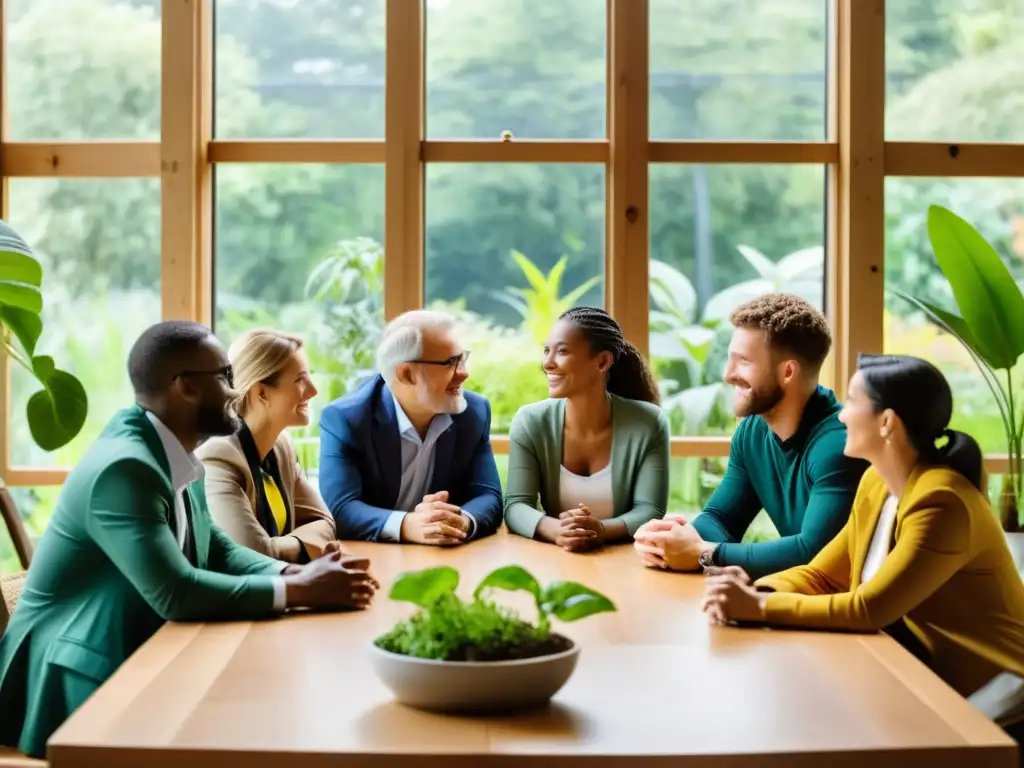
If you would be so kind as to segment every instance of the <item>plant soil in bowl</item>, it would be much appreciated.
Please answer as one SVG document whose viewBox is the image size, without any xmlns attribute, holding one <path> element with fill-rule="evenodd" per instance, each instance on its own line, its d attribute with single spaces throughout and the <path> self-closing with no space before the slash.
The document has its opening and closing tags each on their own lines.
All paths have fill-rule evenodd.
<svg viewBox="0 0 1024 768">
<path fill-rule="evenodd" d="M 554 582 L 543 590 L 532 575 L 519 566 L 508 566 L 492 572 L 478 586 L 471 601 L 464 601 L 455 594 L 460 575 L 453 567 L 445 566 L 401 575 L 392 586 L 390 598 L 419 604 L 421 610 L 372 642 L 370 656 L 375 673 L 401 703 L 425 709 L 456 712 L 499 712 L 540 706 L 548 702 L 572 676 L 581 649 L 571 639 L 549 630 L 551 615 L 568 622 L 616 608 L 608 598 L 576 582 Z M 538 621 L 533 624 L 486 598 L 489 589 L 528 590 L 537 601 Z"/>
</svg>

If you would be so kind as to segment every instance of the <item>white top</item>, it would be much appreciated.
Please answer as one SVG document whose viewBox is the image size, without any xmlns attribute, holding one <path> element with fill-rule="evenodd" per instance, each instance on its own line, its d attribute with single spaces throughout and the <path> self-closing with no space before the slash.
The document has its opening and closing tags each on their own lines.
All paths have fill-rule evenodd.
<svg viewBox="0 0 1024 768">
<path fill-rule="evenodd" d="M 592 516 L 601 519 L 611 518 L 614 513 L 614 505 L 612 484 L 611 463 L 604 468 L 591 476 L 579 476 L 561 465 L 559 492 L 561 506 L 565 509 L 572 509 L 583 503 L 588 507 Z"/>
<path fill-rule="evenodd" d="M 882 565 L 889 552 L 897 513 L 898 499 L 890 494 L 884 502 L 877 523 L 864 563 L 861 574 L 861 584 L 866 583 L 875 575 Z"/>
</svg>

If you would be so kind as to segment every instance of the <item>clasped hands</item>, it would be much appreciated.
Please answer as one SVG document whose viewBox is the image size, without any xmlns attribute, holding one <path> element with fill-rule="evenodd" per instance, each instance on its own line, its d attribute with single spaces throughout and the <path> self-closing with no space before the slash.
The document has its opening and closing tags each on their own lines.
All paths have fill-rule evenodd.
<svg viewBox="0 0 1024 768">
<path fill-rule="evenodd" d="M 401 539 L 408 542 L 431 545 L 448 546 L 464 543 L 468 538 L 471 527 L 470 519 L 458 506 L 448 503 L 449 495 L 447 491 L 425 495 L 415 509 L 403 518 L 401 529 Z"/>
<path fill-rule="evenodd" d="M 593 516 L 587 505 L 580 503 L 577 508 L 564 511 L 560 514 L 557 521 L 553 521 L 551 536 L 553 543 L 567 551 L 574 552 L 586 551 L 597 546 L 604 540 L 605 528 L 602 520 Z"/>
<path fill-rule="evenodd" d="M 368 558 L 348 555 L 342 549 L 340 541 L 331 541 L 324 548 L 320 556 L 304 565 L 292 564 L 285 567 L 280 574 L 285 577 L 286 603 L 287 607 L 303 607 L 328 609 L 349 608 L 362 609 L 367 607 L 380 587 L 380 583 L 368 572 L 370 562 Z"/>
<path fill-rule="evenodd" d="M 674 517 L 651 520 L 639 527 L 634 535 L 634 546 L 645 566 L 683 572 L 699 570 L 699 557 L 703 551 L 711 546 L 703 540 L 698 532 L 681 517 Z"/>
</svg>

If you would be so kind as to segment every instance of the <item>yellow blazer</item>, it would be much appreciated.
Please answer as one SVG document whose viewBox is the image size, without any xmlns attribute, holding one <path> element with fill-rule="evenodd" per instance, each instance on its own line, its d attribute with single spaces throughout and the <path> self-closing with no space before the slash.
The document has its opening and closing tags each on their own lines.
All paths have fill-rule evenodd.
<svg viewBox="0 0 1024 768">
<path fill-rule="evenodd" d="M 289 439 L 283 432 L 273 447 L 282 481 L 280 490 L 289 512 L 286 525 L 280 536 L 271 537 L 260 523 L 255 512 L 258 502 L 253 476 L 237 435 L 211 438 L 196 450 L 197 457 L 203 462 L 205 470 L 205 492 L 210 513 L 216 523 L 234 541 L 258 552 L 283 561 L 294 562 L 299 561 L 303 546 L 310 558 L 317 558 L 327 543 L 337 538 L 335 522 L 318 491 L 307 480 L 299 464 Z"/>
<path fill-rule="evenodd" d="M 1005 537 L 989 502 L 965 477 L 946 467 L 919 465 L 912 473 L 899 501 L 894 530 L 895 544 L 872 580 L 862 585 L 860 575 L 888 489 L 874 468 L 867 470 L 860 482 L 848 523 L 810 563 L 759 579 L 754 585 L 776 590 L 766 598 L 767 623 L 838 630 L 877 631 L 902 618 L 927 649 L 932 670 L 965 697 L 1005 670 L 1024 677 L 1024 584 L 1014 565 Z"/>
</svg>

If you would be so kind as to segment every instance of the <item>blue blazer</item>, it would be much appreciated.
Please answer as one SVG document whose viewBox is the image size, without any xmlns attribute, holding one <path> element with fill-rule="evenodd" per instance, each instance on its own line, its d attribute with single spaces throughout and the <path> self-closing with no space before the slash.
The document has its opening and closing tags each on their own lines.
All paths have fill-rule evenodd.
<svg viewBox="0 0 1024 768">
<path fill-rule="evenodd" d="M 395 509 L 401 486 L 401 446 L 396 413 L 392 393 L 380 375 L 376 375 L 353 392 L 334 401 L 323 410 L 320 419 L 321 436 L 319 482 L 321 494 L 336 521 L 339 539 L 377 541 L 389 516 Z M 473 538 L 480 538 L 494 533 L 502 522 L 502 496 L 499 477 L 490 441 L 491 410 L 487 399 L 475 393 L 465 392 L 468 408 L 462 414 L 452 414 L 452 425 L 438 438 L 435 449 L 434 473 L 427 492 L 449 491 L 449 502 L 458 505 L 476 520 Z"/>
</svg>

